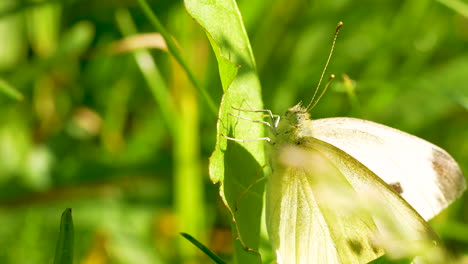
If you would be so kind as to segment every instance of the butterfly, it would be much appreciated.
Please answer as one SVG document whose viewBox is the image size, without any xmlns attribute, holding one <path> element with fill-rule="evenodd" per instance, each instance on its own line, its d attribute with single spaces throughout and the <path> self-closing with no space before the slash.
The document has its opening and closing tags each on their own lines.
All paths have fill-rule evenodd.
<svg viewBox="0 0 468 264">
<path fill-rule="evenodd" d="M 459 197 L 466 188 L 465 179 L 456 161 L 444 150 L 424 140 L 398 130 L 374 122 L 353 118 L 342 117 L 311 120 L 309 111 L 314 107 L 328 87 L 330 80 L 319 97 L 314 103 L 315 93 L 310 104 L 305 107 L 300 103 L 287 110 L 283 116 L 273 115 L 270 110 L 244 111 L 253 112 L 266 112 L 270 122 L 259 121 L 269 126 L 271 136 L 257 139 L 269 141 L 272 173 L 268 180 L 266 196 L 266 225 L 278 263 L 366 263 L 384 254 L 389 248 L 401 246 L 400 251 L 412 250 L 408 243 L 420 241 L 437 241 L 437 236 L 426 222 Z M 332 53 L 337 34 L 343 25 L 339 22 L 330 54 L 319 82 L 319 87 Z M 231 140 L 246 142 L 252 140 L 242 140 L 226 137 Z M 393 240 L 405 243 L 388 243 Z"/>
<path fill-rule="evenodd" d="M 342 117 L 311 120 L 307 109 L 299 104 L 287 110 L 273 129 L 271 137 L 272 174 L 267 185 L 266 214 L 268 232 L 279 263 L 366 263 L 382 255 L 384 247 L 377 241 L 376 234 L 394 232 L 409 236 L 405 240 L 438 240 L 436 236 L 425 221 L 433 217 L 461 195 L 466 187 L 465 179 L 457 163 L 446 151 L 424 140 L 392 128 L 373 122 L 359 119 Z M 371 210 L 361 210 L 362 204 L 369 204 L 370 199 Z M 390 230 L 387 224 L 394 225 Z M 376 209 L 381 211 L 374 214 Z"/>
</svg>

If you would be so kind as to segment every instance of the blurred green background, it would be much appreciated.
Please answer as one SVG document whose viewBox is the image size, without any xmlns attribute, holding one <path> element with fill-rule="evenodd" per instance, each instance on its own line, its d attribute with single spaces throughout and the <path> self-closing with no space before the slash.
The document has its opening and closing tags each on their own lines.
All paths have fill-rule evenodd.
<svg viewBox="0 0 468 264">
<path fill-rule="evenodd" d="M 209 181 L 207 166 L 216 138 L 216 118 L 188 80 L 184 71 L 166 52 L 163 43 L 143 14 L 135 0 L 36 0 L 0 0 L 0 92 L 0 139 L 0 263 L 52 263 L 61 212 L 67 207 L 72 207 L 75 226 L 75 263 L 90 264 L 114 263 L 209 263 L 209 261 L 178 234 L 186 231 L 228 260 L 232 249 L 229 216 L 218 196 L 218 188 Z M 238 0 L 257 63 L 266 107 L 279 114 L 300 100 L 309 101 L 325 62 L 337 21 L 345 22 L 328 71 L 338 77 L 312 114 L 314 118 L 340 116 L 355 116 L 395 127 L 433 142 L 451 153 L 467 175 L 468 169 L 468 2 L 449 0 L 373 1 L 325 0 Z M 218 105 L 222 92 L 216 61 L 204 33 L 185 11 L 182 0 L 148 1 L 165 27 L 175 39 L 196 78 Z M 430 222 L 452 253 L 468 259 L 468 199 L 466 195 Z"/>
</svg>

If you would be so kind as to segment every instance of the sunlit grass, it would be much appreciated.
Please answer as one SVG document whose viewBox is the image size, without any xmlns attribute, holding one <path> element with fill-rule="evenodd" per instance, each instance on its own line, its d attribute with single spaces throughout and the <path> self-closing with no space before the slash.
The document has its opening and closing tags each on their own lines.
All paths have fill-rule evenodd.
<svg viewBox="0 0 468 264">
<path fill-rule="evenodd" d="M 229 214 L 218 195 L 218 186 L 211 183 L 208 174 L 208 161 L 216 142 L 216 108 L 220 107 L 224 76 L 219 77 L 218 62 L 205 32 L 188 14 L 182 1 L 148 1 L 150 7 L 142 10 L 138 1 L 0 1 L 0 147 L 0 263 L 51 263 L 54 256 L 60 214 L 64 208 L 73 207 L 75 229 L 75 263 L 206 263 L 210 260 L 180 236 L 178 232 L 188 232 L 228 262 L 234 251 Z M 262 88 L 262 97 L 266 107 L 280 114 L 300 100 L 309 101 L 327 55 L 335 26 L 339 20 L 345 23 L 329 68 L 338 77 L 312 113 L 312 117 L 356 116 L 399 128 L 440 145 L 454 156 L 466 174 L 468 170 L 468 102 L 468 59 L 465 4 L 460 1 L 311 1 L 237 1 L 251 44 Z M 441 237 L 443 245 L 461 264 L 468 254 L 468 220 L 466 195 L 429 223 Z M 122 43 L 130 35 L 156 34 L 162 26 L 174 41 L 171 54 L 159 49 L 142 50 L 153 47 L 134 37 L 136 45 L 122 53 L 105 53 L 111 44 Z M 258 240 L 264 257 L 272 255 L 264 233 Z M 249 214 L 250 197 L 241 201 L 238 214 Z M 147 19 L 149 9 L 158 17 L 159 27 Z M 243 190 L 251 181 L 246 176 L 245 185 L 233 185 L 231 190 Z M 235 27 L 227 25 L 221 29 L 229 35 Z M 223 49 L 220 54 L 233 58 L 228 49 Z M 240 171 L 255 164 L 236 167 Z"/>
</svg>

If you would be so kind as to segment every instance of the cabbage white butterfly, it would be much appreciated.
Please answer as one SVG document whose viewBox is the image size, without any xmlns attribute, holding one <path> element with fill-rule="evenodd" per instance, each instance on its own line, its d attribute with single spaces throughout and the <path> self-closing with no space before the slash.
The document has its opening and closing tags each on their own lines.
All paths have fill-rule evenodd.
<svg viewBox="0 0 468 264">
<path fill-rule="evenodd" d="M 382 245 L 375 239 L 376 233 L 401 232 L 406 242 L 416 240 L 438 240 L 425 221 L 433 217 L 461 195 L 466 187 L 465 180 L 458 165 L 448 153 L 433 144 L 395 129 L 372 122 L 353 118 L 331 118 L 311 120 L 306 109 L 300 105 L 296 105 L 285 113 L 272 134 L 273 173 L 267 184 L 266 215 L 269 235 L 279 263 L 367 263 L 383 254 Z M 379 209 L 378 215 L 368 215 L 369 211 L 359 210 L 363 202 L 371 204 L 370 211 Z M 396 230 L 388 230 L 387 222 L 396 224 Z M 343 200 L 349 198 L 349 203 Z"/>
<path fill-rule="evenodd" d="M 331 118 L 311 120 L 308 112 L 313 108 L 328 86 L 328 82 L 325 89 L 313 105 L 315 94 L 307 108 L 298 103 L 281 116 L 275 116 L 268 110 L 252 111 L 268 113 L 271 122 L 257 121 L 270 126 L 271 136 L 252 140 L 264 140 L 271 142 L 271 162 L 273 172 L 267 184 L 266 213 L 267 227 L 272 246 L 276 253 L 278 263 L 366 263 L 382 255 L 385 241 L 378 241 L 382 234 L 391 235 L 411 241 L 438 239 L 426 222 L 459 197 L 466 188 L 465 179 L 457 163 L 447 152 L 428 142 L 395 129 L 369 121 L 352 118 Z M 319 87 L 330 58 L 338 32 L 342 25 L 341 21 L 337 29 L 330 54 L 319 82 Z M 246 142 L 251 140 L 242 140 L 226 137 L 231 140 Z"/>
</svg>

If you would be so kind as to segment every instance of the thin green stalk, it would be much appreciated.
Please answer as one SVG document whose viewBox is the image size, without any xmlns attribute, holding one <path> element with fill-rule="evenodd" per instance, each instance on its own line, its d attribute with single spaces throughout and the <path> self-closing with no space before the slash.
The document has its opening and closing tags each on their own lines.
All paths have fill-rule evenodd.
<svg viewBox="0 0 468 264">
<path fill-rule="evenodd" d="M 8 96 L 19 101 L 22 101 L 23 99 L 23 95 L 4 80 L 2 79 L 0 79 L 0 91 L 7 95 Z"/>
<path fill-rule="evenodd" d="M 143 11 L 152 24 L 156 29 L 163 37 L 170 53 L 182 67 L 185 71 L 189 79 L 196 89 L 200 91 L 203 97 L 206 101 L 211 112 L 216 117 L 218 113 L 218 110 L 214 103 L 213 99 L 211 97 L 204 87 L 199 83 L 192 72 L 188 66 L 181 53 L 181 52 L 172 38 L 161 23 L 155 14 L 151 9 L 146 1 L 147 0 L 138 0 L 139 3 Z"/>
<path fill-rule="evenodd" d="M 175 117 L 177 113 L 175 106 L 169 95 L 167 86 L 161 74 L 150 53 L 145 49 L 133 51 L 134 57 L 154 97 L 156 102 L 159 106 L 164 120 L 170 130 L 172 135 L 176 135 L 177 131 L 177 120 Z M 119 29 L 125 37 L 131 35 L 138 33 L 128 10 L 121 9 L 116 12 L 116 18 Z"/>
<path fill-rule="evenodd" d="M 203 241 L 207 241 L 206 218 L 206 210 L 204 200 L 204 184 L 201 166 L 200 147 L 200 117 L 198 105 L 200 101 L 197 97 L 197 92 L 188 79 L 184 77 L 184 69 L 177 63 L 173 63 L 171 68 L 172 73 L 170 82 L 173 86 L 172 89 L 177 89 L 177 98 L 179 114 L 179 118 L 181 126 L 174 140 L 173 150 L 174 158 L 174 207 L 180 220 L 178 227 L 180 231 L 189 233 Z M 187 43 L 197 37 L 192 30 L 195 26 L 190 18 L 186 15 L 185 10 L 181 9 L 170 14 L 171 19 L 166 27 L 177 31 L 178 39 L 185 43 Z M 182 262 L 189 262 L 198 258 L 199 254 L 198 250 L 193 247 L 188 247 L 184 244 L 178 243 L 178 250 Z M 190 46 L 186 51 L 190 54 L 196 55 L 196 47 Z"/>
<path fill-rule="evenodd" d="M 181 85 L 182 91 L 178 99 L 181 103 L 180 107 L 179 118 L 181 126 L 174 138 L 173 152 L 174 156 L 174 203 L 177 214 L 181 220 L 178 227 L 182 231 L 190 233 L 206 241 L 206 225 L 204 199 L 204 188 L 203 179 L 200 166 L 200 140 L 199 115 L 197 105 L 197 97 L 194 89 L 187 89 L 187 87 L 191 87 L 191 83 L 186 82 Z M 194 248 L 180 246 L 179 251 L 182 258 L 186 260 L 192 259 L 198 254 Z"/>
</svg>

